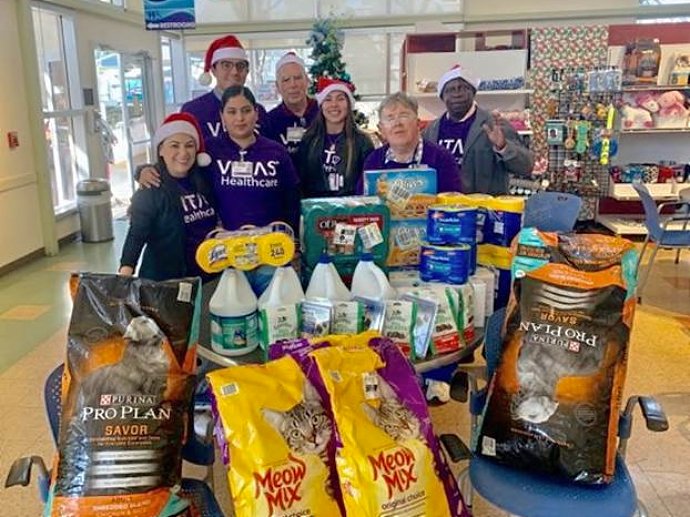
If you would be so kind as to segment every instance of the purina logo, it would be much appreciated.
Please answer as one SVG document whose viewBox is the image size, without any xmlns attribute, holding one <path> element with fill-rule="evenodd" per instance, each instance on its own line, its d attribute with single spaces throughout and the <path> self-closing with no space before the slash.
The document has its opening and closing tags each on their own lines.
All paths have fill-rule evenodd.
<svg viewBox="0 0 690 517">
<path fill-rule="evenodd" d="M 141 395 L 119 394 L 102 394 L 100 398 L 100 406 L 125 405 L 148 406 L 154 406 L 158 404 L 159 400 L 155 395 Z"/>
</svg>

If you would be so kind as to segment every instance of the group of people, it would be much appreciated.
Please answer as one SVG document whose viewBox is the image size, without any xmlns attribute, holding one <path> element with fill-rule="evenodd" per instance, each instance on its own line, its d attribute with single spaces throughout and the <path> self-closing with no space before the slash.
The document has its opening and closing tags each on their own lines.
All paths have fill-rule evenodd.
<svg viewBox="0 0 690 517">
<path fill-rule="evenodd" d="M 385 98 L 378 108 L 379 130 L 385 145 L 375 149 L 371 139 L 355 124 L 353 86 L 343 80 L 320 78 L 314 100 L 307 95 L 309 81 L 303 60 L 293 53 L 286 53 L 276 65 L 276 85 L 283 102 L 267 112 L 245 85 L 249 69 L 248 55 L 237 38 L 230 35 L 213 41 L 206 53 L 202 83 L 210 84 L 211 74 L 217 83 L 211 91 L 182 105 L 181 112 L 167 116 L 152 138 L 157 154 L 157 163 L 144 167 L 137 176 L 142 187 L 132 197 L 129 229 L 123 249 L 119 273 L 132 275 L 143 251 L 139 276 L 157 280 L 192 275 L 208 278 L 197 266 L 193 256 L 201 240 L 218 225 L 230 231 L 248 225 L 263 226 L 280 220 L 298 229 L 300 198 L 361 194 L 363 171 L 426 166 L 437 170 L 438 191 L 482 192 L 496 195 L 507 192 L 509 173 L 524 175 L 531 173 L 534 158 L 505 119 L 480 108 L 474 100 L 479 82 L 465 69 L 457 65 L 440 78 L 437 89 L 448 110 L 421 133 L 416 100 L 399 91 Z"/>
</svg>

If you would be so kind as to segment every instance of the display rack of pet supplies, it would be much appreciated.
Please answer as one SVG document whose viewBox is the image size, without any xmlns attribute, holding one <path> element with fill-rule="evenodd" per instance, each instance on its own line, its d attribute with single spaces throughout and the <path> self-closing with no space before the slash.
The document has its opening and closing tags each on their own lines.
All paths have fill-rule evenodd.
<svg viewBox="0 0 690 517">
<path fill-rule="evenodd" d="M 545 127 L 547 143 L 549 147 L 547 175 L 550 190 L 572 193 L 584 198 L 583 209 L 579 220 L 593 220 L 596 215 L 598 199 L 608 195 L 609 185 L 609 164 L 618 151 L 619 125 L 618 109 L 622 98 L 620 70 L 604 67 L 591 70 L 580 68 L 552 69 L 550 100 L 547 107 L 548 119 Z"/>
</svg>

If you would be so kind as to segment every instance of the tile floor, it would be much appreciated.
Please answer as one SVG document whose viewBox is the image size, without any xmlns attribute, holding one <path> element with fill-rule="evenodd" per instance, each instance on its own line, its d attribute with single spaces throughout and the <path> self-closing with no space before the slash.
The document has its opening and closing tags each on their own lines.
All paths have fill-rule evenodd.
<svg viewBox="0 0 690 517">
<path fill-rule="evenodd" d="M 49 460 L 54 453 L 43 408 L 42 391 L 43 381 L 51 370 L 64 359 L 66 330 L 71 310 L 67 287 L 69 272 L 77 270 L 115 271 L 125 225 L 116 221 L 116 241 L 98 244 L 73 243 L 65 246 L 58 256 L 39 259 L 0 278 L 0 415 L 0 479 L 4 480 L 12 460 L 22 455 L 37 454 Z M 644 293 L 643 303 L 637 310 L 631 343 L 626 394 L 652 394 L 662 402 L 670 421 L 670 431 L 658 434 L 646 431 L 640 417 L 636 422 L 628 454 L 628 462 L 641 499 L 646 503 L 652 517 L 688 517 L 690 509 L 690 253 L 683 254 L 680 265 L 673 264 L 673 254 L 661 252 Z M 41 509 L 36 488 L 0 488 L 0 514 L 4 517 L 40 516 Z M 437 432 L 458 432 L 466 438 L 468 426 L 467 409 L 460 404 L 452 402 L 442 407 L 431 409 Z M 217 494 L 228 516 L 232 515 L 221 465 L 216 464 Z M 480 500 L 475 500 L 475 516 L 490 517 L 504 515 Z"/>
</svg>

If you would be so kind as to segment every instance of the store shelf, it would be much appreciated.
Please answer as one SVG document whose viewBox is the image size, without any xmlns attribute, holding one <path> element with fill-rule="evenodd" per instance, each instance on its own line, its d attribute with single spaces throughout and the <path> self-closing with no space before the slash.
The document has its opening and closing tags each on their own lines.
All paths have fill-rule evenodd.
<svg viewBox="0 0 690 517">
<path fill-rule="evenodd" d="M 686 127 L 684 128 L 660 128 L 638 129 L 631 129 L 621 130 L 620 134 L 624 135 L 637 134 L 644 134 L 648 135 L 651 134 L 682 133 L 690 133 L 690 127 Z"/>
<path fill-rule="evenodd" d="M 635 214 L 600 214 L 596 216 L 596 221 L 612 231 L 618 235 L 646 235 L 647 233 L 644 223 L 644 216 Z M 667 228 L 673 230 L 683 230 L 683 221 L 675 223 L 671 223 Z M 662 224 L 667 217 L 662 216 Z"/>
<path fill-rule="evenodd" d="M 678 200 L 678 185 L 671 183 L 645 183 L 645 185 L 654 199 L 659 200 Z M 609 197 L 621 201 L 639 201 L 640 199 L 633 187 L 632 183 L 609 183 Z"/>
<path fill-rule="evenodd" d="M 533 135 L 533 131 L 531 130 L 518 130 L 517 133 L 522 136 L 529 136 Z"/>
<path fill-rule="evenodd" d="M 534 89 L 515 89 L 513 90 L 478 90 L 476 95 L 481 97 L 486 96 L 507 96 L 530 95 L 534 93 Z M 438 98 L 438 92 L 416 92 L 411 94 L 418 98 Z"/>
<path fill-rule="evenodd" d="M 632 93 L 650 91 L 662 91 L 683 90 L 690 89 L 690 85 L 641 85 L 639 86 L 625 86 L 622 88 L 622 92 L 627 93 Z"/>
</svg>

